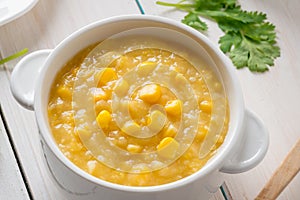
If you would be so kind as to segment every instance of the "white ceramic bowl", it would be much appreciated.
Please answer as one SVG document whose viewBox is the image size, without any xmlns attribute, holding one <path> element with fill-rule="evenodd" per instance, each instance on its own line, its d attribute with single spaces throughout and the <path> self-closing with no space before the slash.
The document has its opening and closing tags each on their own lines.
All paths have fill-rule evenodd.
<svg viewBox="0 0 300 200">
<path fill-rule="evenodd" d="M 5 25 L 5 24 L 10 22 L 20 17 L 34 7 L 38 0 L 21 0 L 23 1 L 15 0 L 11 0 L 7 1 L 0 1 L 0 26 Z"/>
<path fill-rule="evenodd" d="M 77 31 L 65 39 L 53 50 L 41 50 L 28 55 L 21 60 L 15 68 L 11 77 L 11 91 L 18 102 L 27 108 L 34 110 L 41 135 L 44 152 L 49 169 L 60 187 L 74 194 L 82 194 L 84 199 L 110 199 L 114 200 L 121 199 L 142 199 L 146 200 L 161 199 L 185 200 L 206 199 L 217 190 L 223 181 L 221 173 L 238 173 L 246 171 L 254 167 L 263 159 L 268 147 L 268 136 L 267 131 L 260 119 L 250 111 L 244 108 L 243 98 L 239 83 L 235 75 L 234 69 L 227 57 L 204 36 L 193 29 L 173 20 L 155 16 L 130 15 L 110 18 L 93 23 Z M 67 159 L 58 148 L 52 136 L 48 122 L 47 109 L 50 88 L 57 73 L 66 62 L 80 50 L 89 45 L 105 39 L 114 34 L 139 27 L 160 27 L 175 30 L 189 37 L 201 46 L 214 62 L 216 67 L 219 72 L 224 84 L 230 108 L 230 116 L 229 129 L 224 142 L 216 153 L 202 169 L 188 177 L 171 183 L 157 186 L 138 187 L 126 186 L 110 183 L 94 177 L 81 170 Z"/>
</svg>

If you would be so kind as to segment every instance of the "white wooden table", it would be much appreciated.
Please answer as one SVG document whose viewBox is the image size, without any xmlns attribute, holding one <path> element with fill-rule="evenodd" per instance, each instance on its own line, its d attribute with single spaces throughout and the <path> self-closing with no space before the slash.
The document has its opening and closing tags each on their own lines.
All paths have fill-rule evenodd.
<svg viewBox="0 0 300 200">
<path fill-rule="evenodd" d="M 269 20 L 276 25 L 279 39 L 278 40 L 282 55 L 275 63 L 275 67 L 263 74 L 250 73 L 248 69 L 236 70 L 241 83 L 244 94 L 246 106 L 257 113 L 264 121 L 270 132 L 270 145 L 268 153 L 262 163 L 254 169 L 242 174 L 234 175 L 225 175 L 225 183 L 233 199 L 252 199 L 256 196 L 278 166 L 300 135 L 300 44 L 298 36 L 300 36 L 300 1 L 296 0 L 241 0 L 240 2 L 243 8 L 251 10 L 259 10 L 267 13 Z M 0 200 L 18 199 L 84 199 L 84 196 L 71 195 L 61 189 L 53 179 L 46 166 L 41 148 L 38 132 L 33 112 L 27 111 L 17 104 L 10 92 L 9 85 L 10 73 L 18 60 L 14 60 L 0 67 L 0 103 L 1 107 L 0 126 Z M 94 21 L 121 14 L 139 14 L 140 10 L 134 0 L 115 0 L 111 1 L 97 0 L 41 0 L 30 12 L 10 23 L 0 27 L 0 57 L 5 57 L 26 47 L 32 52 L 39 49 L 53 48 L 63 39 L 77 29 Z M 168 8 L 155 5 L 155 0 L 139 0 L 146 14 L 158 15 L 180 20 L 186 14 Z M 278 198 L 294 200 L 300 199 L 300 175 L 298 174 Z M 207 35 L 216 45 L 221 32 L 214 23 L 209 22 L 210 27 Z M 214 195 L 213 199 L 224 199 L 220 191 Z"/>
</svg>

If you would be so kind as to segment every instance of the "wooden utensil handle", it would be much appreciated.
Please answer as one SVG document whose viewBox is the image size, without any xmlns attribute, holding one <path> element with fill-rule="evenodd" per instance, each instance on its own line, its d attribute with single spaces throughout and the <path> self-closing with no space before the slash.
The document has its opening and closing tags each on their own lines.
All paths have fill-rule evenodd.
<svg viewBox="0 0 300 200">
<path fill-rule="evenodd" d="M 300 170 L 300 139 L 299 139 L 296 144 L 293 148 L 288 154 L 287 156 L 276 171 L 256 198 L 256 200 L 272 200 L 277 198 L 282 191 L 284 189 Z"/>
</svg>

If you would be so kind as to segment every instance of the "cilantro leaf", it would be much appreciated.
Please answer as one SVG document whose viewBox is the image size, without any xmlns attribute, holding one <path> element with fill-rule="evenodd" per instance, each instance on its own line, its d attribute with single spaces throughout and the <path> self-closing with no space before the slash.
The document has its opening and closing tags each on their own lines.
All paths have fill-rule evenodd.
<svg viewBox="0 0 300 200">
<path fill-rule="evenodd" d="M 220 49 L 230 57 L 234 65 L 238 68 L 248 67 L 250 71 L 261 72 L 267 71 L 270 67 L 274 65 L 274 60 L 280 56 L 280 49 L 277 45 L 275 27 L 272 23 L 266 21 L 268 16 L 264 13 L 256 11 L 246 11 L 241 9 L 240 5 L 237 4 L 237 0 L 197 0 L 191 1 L 183 0 L 176 4 L 157 1 L 157 4 L 166 6 L 170 6 L 188 12 L 182 21 L 184 23 L 198 30 L 203 31 L 207 30 L 208 28 L 206 23 L 202 21 L 200 17 L 208 18 L 217 22 L 219 27 L 225 34 L 219 39 Z"/>
<path fill-rule="evenodd" d="M 236 3 L 236 0 L 203 0 L 195 0 L 194 3 L 196 6 L 198 10 L 221 10 L 223 9 L 235 7 Z"/>
<path fill-rule="evenodd" d="M 275 27 L 273 24 L 266 22 L 267 23 L 255 24 L 249 24 L 248 26 L 244 26 L 242 29 L 245 35 L 246 36 L 254 40 L 259 41 L 268 41 L 273 44 L 274 43 L 276 43 L 275 38 L 276 40 Z"/>
<path fill-rule="evenodd" d="M 246 37 L 240 33 L 230 32 L 221 37 L 219 41 L 221 50 L 225 53 L 229 52 L 229 56 L 234 64 L 238 69 L 246 66 L 251 70 L 249 71 L 262 72 L 269 70 L 268 66 L 274 66 L 274 59 L 280 55 L 279 47 L 273 45 L 266 41 L 256 41 Z"/>
<path fill-rule="evenodd" d="M 243 11 L 239 9 L 229 9 L 225 10 L 218 11 L 214 10 L 195 10 L 199 12 L 200 16 L 201 14 L 214 19 L 215 21 L 219 22 L 220 20 L 225 21 L 236 21 L 244 23 L 259 23 L 264 22 L 262 21 L 266 19 L 266 15 L 262 13 L 255 12 L 251 12 Z"/>
<path fill-rule="evenodd" d="M 201 21 L 198 15 L 190 12 L 190 13 L 187 14 L 182 21 L 182 23 L 183 23 L 194 28 L 198 30 L 203 31 L 207 30 L 208 28 L 207 24 L 205 22 Z"/>
<path fill-rule="evenodd" d="M 234 33 L 234 32 L 230 32 L 220 38 L 219 42 L 220 46 L 220 49 L 225 53 L 230 52 L 232 48 L 237 46 L 241 43 L 242 39 L 243 38 L 239 35 Z"/>
</svg>

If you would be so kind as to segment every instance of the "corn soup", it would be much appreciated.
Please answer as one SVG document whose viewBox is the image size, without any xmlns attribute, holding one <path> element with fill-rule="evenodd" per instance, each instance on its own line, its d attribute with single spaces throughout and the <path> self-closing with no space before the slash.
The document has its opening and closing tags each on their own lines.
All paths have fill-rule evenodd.
<svg viewBox="0 0 300 200">
<path fill-rule="evenodd" d="M 97 124 L 102 130 L 106 140 L 120 150 L 134 154 L 158 152 L 159 156 L 166 159 L 175 159 L 168 166 L 151 171 L 144 165 L 139 165 L 130 171 L 122 171 L 108 166 L 99 160 L 87 147 L 78 133 L 74 118 L 75 112 L 72 105 L 74 88 L 74 83 L 77 79 L 77 74 L 85 58 L 93 50 L 95 44 L 81 51 L 70 60 L 57 75 L 51 89 L 48 107 L 48 117 L 53 136 L 59 148 L 66 157 L 77 166 L 88 173 L 103 180 L 123 185 L 138 186 L 150 186 L 170 183 L 188 176 L 200 170 L 215 153 L 225 138 L 229 122 L 229 109 L 226 102 L 226 114 L 223 127 L 215 144 L 204 157 L 199 156 L 200 148 L 207 135 L 211 122 L 213 105 L 212 95 L 203 77 L 214 77 L 213 73 L 208 70 L 197 71 L 193 65 L 176 53 L 156 48 L 147 48 L 130 51 L 117 58 L 100 72 L 98 84 L 93 89 L 94 110 Z M 185 102 L 178 98 L 172 90 L 162 84 L 151 82 L 146 82 L 136 87 L 128 97 L 127 105 L 131 120 L 123 123 L 120 127 L 116 121 L 117 117 L 112 105 L 113 95 L 126 95 L 125 91 L 131 86 L 122 77 L 132 69 L 138 68 L 137 74 L 149 74 L 155 67 L 162 68 L 166 71 L 177 73 L 175 81 L 178 86 L 186 83 L 182 80 L 188 80 L 196 96 L 198 117 L 196 134 L 188 148 L 177 158 L 174 153 L 181 143 L 176 139 L 183 116 Z M 135 137 L 141 132 L 137 131 L 146 126 L 158 133 L 145 138 Z M 214 87 L 220 87 L 221 82 L 215 81 Z M 158 105 L 159 109 L 152 109 L 153 105 Z M 131 165 L 126 162 L 119 165 Z"/>
</svg>

